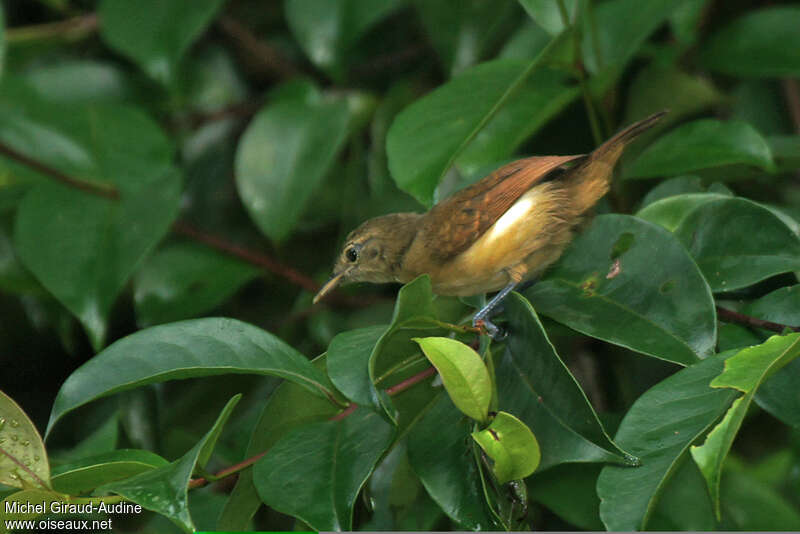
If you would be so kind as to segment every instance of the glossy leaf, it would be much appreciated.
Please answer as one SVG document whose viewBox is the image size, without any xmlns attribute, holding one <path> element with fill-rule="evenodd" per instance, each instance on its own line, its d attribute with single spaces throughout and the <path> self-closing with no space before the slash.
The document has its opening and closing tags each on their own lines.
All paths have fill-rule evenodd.
<svg viewBox="0 0 800 534">
<path fill-rule="evenodd" d="M 690 193 L 673 196 L 656 201 L 648 205 L 635 214 L 636 216 L 645 220 L 655 223 L 671 232 L 675 232 L 687 215 L 698 207 L 715 200 L 730 198 L 729 196 L 715 193 Z"/>
<path fill-rule="evenodd" d="M 694 258 L 713 291 L 728 291 L 748 286 L 779 273 L 800 269 L 800 238 L 775 215 L 768 209 L 748 200 L 740 198 L 727 198 L 709 202 L 697 208 L 684 218 L 675 233 Z"/>
<path fill-rule="evenodd" d="M 238 192 L 252 219 L 265 235 L 277 243 L 285 240 L 293 230 L 316 187 L 330 168 L 346 137 L 348 122 L 348 111 L 345 102 L 284 98 L 270 103 L 256 115 L 243 135 L 237 149 L 235 169 Z"/>
<path fill-rule="evenodd" d="M 647 524 L 648 530 L 673 531 L 714 531 L 718 525 L 705 480 L 696 464 L 692 461 L 687 459 L 677 466 L 674 473 L 661 491 Z"/>
<path fill-rule="evenodd" d="M 353 508 L 357 495 L 371 473 L 375 465 L 392 441 L 395 429 L 378 414 L 362 408 L 340 420 L 309 424 L 295 429 L 278 441 L 254 467 L 253 475 L 256 487 L 263 501 L 271 508 L 298 518 L 317 530 L 335 531 L 352 529 Z"/>
<path fill-rule="evenodd" d="M 641 458 L 641 465 L 635 468 L 611 466 L 604 467 L 598 480 L 597 491 L 600 498 L 600 516 L 608 530 L 632 531 L 645 528 L 649 518 L 657 504 L 659 494 L 686 456 L 690 445 L 707 431 L 726 410 L 735 394 L 729 390 L 711 388 L 708 383 L 722 371 L 724 358 L 730 354 L 711 357 L 678 372 L 651 388 L 636 401 L 625 416 L 615 437 L 616 442 Z"/>
<path fill-rule="evenodd" d="M 721 422 L 714 427 L 701 446 L 691 446 L 691 454 L 705 477 L 715 508 L 718 519 L 720 518 L 720 481 L 725 460 L 758 388 L 761 383 L 800 354 L 800 333 L 784 336 L 773 336 L 764 343 L 760 345 L 744 349 L 725 361 L 724 371 L 711 382 L 711 387 L 724 388 L 734 388 L 745 394 L 736 399 L 728 410 Z"/>
<path fill-rule="evenodd" d="M 512 415 L 501 411 L 496 414 L 487 428 L 472 433 L 472 437 L 480 446 L 493 463 L 492 468 L 498 483 L 503 484 L 510 481 L 522 479 L 532 474 L 538 466 L 541 458 L 539 445 L 533 433 L 524 423 Z"/>
<path fill-rule="evenodd" d="M 190 318 L 210 311 L 233 295 L 243 285 L 259 275 L 259 269 L 205 247 L 192 244 L 182 244 L 163 248 L 147 259 L 134 278 L 134 299 L 138 323 L 143 326 L 147 326 Z"/>
<path fill-rule="evenodd" d="M 145 72 L 158 81 L 165 84 L 173 83 L 176 79 L 181 58 L 191 45 L 204 30 L 226 0 L 143 0 L 133 3 L 123 0 L 104 0 L 100 3 L 99 15 L 102 20 L 101 35 L 110 47 L 136 62 Z"/>
<path fill-rule="evenodd" d="M 295 37 L 313 63 L 336 77 L 340 77 L 344 72 L 349 52 L 363 33 L 400 6 L 402 0 L 392 0 L 380 2 L 369 0 L 332 0 L 324 2 L 313 0 L 285 0 L 284 6 L 287 22 Z"/>
<path fill-rule="evenodd" d="M 472 349 L 466 345 L 456 340 L 442 337 L 430 337 L 426 338 L 416 338 L 412 340 L 419 344 L 423 352 L 437 370 L 448 394 L 456 407 L 468 416 L 480 422 L 486 421 L 491 397 L 492 388 L 490 376 L 486 366 L 480 356 Z"/>
<path fill-rule="evenodd" d="M 716 319 L 712 297 L 705 280 L 681 243 L 670 234 L 656 225 L 626 215 L 604 215 L 596 218 L 589 228 L 577 238 L 555 266 L 526 294 L 537 311 L 585 334 L 652 356 L 684 365 L 693 363 L 712 352 L 716 339 Z M 618 260 L 618 272 L 612 269 Z"/>
<path fill-rule="evenodd" d="M 704 64 L 710 69 L 730 75 L 746 77 L 793 77 L 800 76 L 800 57 L 796 52 L 800 47 L 800 36 L 797 31 L 800 21 L 800 7 L 789 5 L 764 8 L 748 12 L 733 21 L 716 32 L 703 47 L 701 58 Z"/>
<path fill-rule="evenodd" d="M 331 381 L 341 393 L 350 400 L 362 406 L 379 407 L 377 392 L 368 372 L 369 362 L 375 346 L 387 330 L 387 325 L 379 325 L 340 333 L 330 343 L 327 353 L 327 370 Z"/>
<path fill-rule="evenodd" d="M 110 62 L 86 60 L 65 60 L 54 64 L 43 65 L 20 74 L 26 85 L 42 99 L 54 102 L 82 103 L 86 104 L 104 102 L 112 103 L 116 102 L 120 103 L 135 97 L 134 88 L 131 78 L 126 71 Z"/>
<path fill-rule="evenodd" d="M 122 496 L 127 500 L 137 503 L 146 509 L 154 511 L 167 517 L 185 531 L 190 533 L 196 530 L 188 509 L 188 483 L 196 467 L 204 469 L 221 431 L 242 395 L 237 395 L 230 399 L 207 434 L 190 450 L 177 460 L 168 464 L 145 472 L 119 482 L 114 482 L 98 488 L 98 492 L 111 492 Z"/>
<path fill-rule="evenodd" d="M 42 439 L 33 423 L 17 403 L 0 390 L 0 484 L 19 488 L 40 487 L 49 487 L 50 481 L 50 471 L 48 457 Z"/>
<path fill-rule="evenodd" d="M 770 148 L 765 139 L 750 124 L 740 121 L 730 121 L 724 122 L 713 119 L 700 119 L 677 127 L 650 145 L 626 170 L 626 178 L 643 178 L 676 175 L 704 169 L 737 164 L 753 166 L 772 171 L 774 164 Z"/>
<path fill-rule="evenodd" d="M 530 303 L 518 294 L 513 293 L 504 300 L 508 322 L 509 336 L 504 356 L 495 367 L 501 409 L 513 412 L 534 431 L 541 448 L 541 469 L 567 462 L 598 462 L 636 463 L 635 459 L 622 450 L 610 439 L 580 386 L 556 352 Z"/>
<path fill-rule="evenodd" d="M 640 210 L 659 200 L 665 199 L 674 196 L 685 194 L 701 193 L 705 192 L 701 177 L 693 175 L 686 175 L 667 179 L 659 183 L 648 192 L 641 201 L 641 206 Z"/>
<path fill-rule="evenodd" d="M 96 399 L 143 385 L 177 379 L 233 373 L 257 374 L 278 376 L 302 385 L 310 391 L 322 396 L 330 392 L 326 377 L 299 353 L 268 332 L 237 320 L 221 318 L 205 318 L 174 323 L 143 330 L 118 341 L 77 369 L 63 384 L 55 400 L 48 426 L 48 433 L 59 419 L 76 408 Z"/>
<path fill-rule="evenodd" d="M 469 437 L 472 427 L 471 421 L 460 413 L 447 395 L 442 394 L 429 410 L 423 414 L 409 437 L 408 447 L 409 461 L 429 494 L 449 517 L 458 523 L 461 528 L 472 530 L 492 530 L 496 528 L 486 505 L 475 455 L 472 450 L 473 445 Z"/>
<path fill-rule="evenodd" d="M 64 493 L 74 495 L 87 492 L 101 485 L 128 478 L 149 470 L 167 465 L 167 461 L 161 457 L 149 451 L 132 449 L 121 449 L 85 458 L 79 461 L 61 465 L 53 469 L 52 485 L 55 490 Z"/>
<path fill-rule="evenodd" d="M 554 467 L 542 472 L 538 472 L 526 480 L 531 500 L 540 503 L 568 523 L 585 530 L 598 531 L 605 529 L 599 517 L 599 500 L 595 488 L 602 464 L 588 465 L 581 463 L 571 463 Z"/>
<path fill-rule="evenodd" d="M 565 27 L 563 17 L 560 11 L 558 2 L 546 0 L 519 0 L 520 3 L 531 18 L 551 35 L 556 35 L 563 31 Z M 574 21 L 578 6 L 577 0 L 567 0 L 563 2 L 568 16 L 568 21 Z"/>
<path fill-rule="evenodd" d="M 413 196 L 424 205 L 429 206 L 433 203 L 434 192 L 441 179 L 461 154 L 499 111 L 508 104 L 515 93 L 524 87 L 526 81 L 559 42 L 558 37 L 531 62 L 527 64 L 511 60 L 497 60 L 481 64 L 464 72 L 448 83 L 415 102 L 398 114 L 388 133 L 387 140 L 387 151 L 391 173 L 399 188 Z M 522 139 L 506 143 L 505 149 L 510 152 Z"/>
</svg>

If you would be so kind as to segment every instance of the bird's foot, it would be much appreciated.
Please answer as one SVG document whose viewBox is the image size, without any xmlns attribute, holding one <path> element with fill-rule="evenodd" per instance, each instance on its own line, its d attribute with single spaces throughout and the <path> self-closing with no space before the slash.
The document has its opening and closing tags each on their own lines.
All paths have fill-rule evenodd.
<svg viewBox="0 0 800 534">
<path fill-rule="evenodd" d="M 505 330 L 499 327 L 487 319 L 477 318 L 473 320 L 473 327 L 477 328 L 484 331 L 495 341 L 500 341 L 506 338 L 508 334 Z"/>
</svg>

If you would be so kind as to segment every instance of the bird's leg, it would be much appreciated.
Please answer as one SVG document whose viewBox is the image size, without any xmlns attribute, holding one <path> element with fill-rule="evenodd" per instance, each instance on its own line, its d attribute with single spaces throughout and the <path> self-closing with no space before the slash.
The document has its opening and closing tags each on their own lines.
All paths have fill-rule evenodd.
<svg viewBox="0 0 800 534">
<path fill-rule="evenodd" d="M 489 319 L 493 311 L 509 293 L 515 289 L 520 283 L 524 274 L 516 270 L 507 270 L 510 280 L 509 284 L 502 289 L 482 308 L 473 316 L 473 326 L 483 325 L 489 335 L 494 339 L 498 340 L 504 338 L 505 334 L 501 333 L 500 328 L 493 324 Z"/>
</svg>

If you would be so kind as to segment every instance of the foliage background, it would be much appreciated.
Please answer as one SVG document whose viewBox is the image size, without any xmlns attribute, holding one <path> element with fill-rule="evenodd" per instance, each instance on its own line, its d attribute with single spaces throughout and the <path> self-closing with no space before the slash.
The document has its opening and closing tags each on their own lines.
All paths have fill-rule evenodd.
<svg viewBox="0 0 800 534">
<path fill-rule="evenodd" d="M 731 376 L 707 387 L 734 352 L 798 324 L 800 116 L 800 6 L 795 2 L 635 0 L 407 0 L 138 0 L 4 0 L 0 97 L 0 385 L 43 433 L 60 387 L 87 360 L 130 333 L 144 331 L 139 345 L 114 345 L 91 373 L 76 374 L 81 389 L 153 366 L 145 385 L 94 401 L 65 417 L 46 441 L 53 474 L 88 456 L 101 467 L 82 492 L 124 475 L 162 467 L 163 460 L 183 459 L 158 476 L 176 482 L 223 469 L 270 448 L 321 453 L 341 434 L 364 446 L 344 453 L 346 488 L 324 488 L 312 471 L 262 462 L 242 474 L 268 503 L 247 523 L 260 500 L 253 487 L 229 477 L 188 493 L 192 521 L 200 528 L 292 529 L 295 514 L 318 528 L 352 528 L 408 529 L 499 528 L 485 505 L 474 462 L 440 466 L 433 451 L 450 444 L 463 454 L 471 427 L 427 380 L 388 399 L 364 382 L 367 359 L 384 327 L 405 315 L 456 323 L 467 318 L 474 302 L 431 298 L 421 280 L 395 304 L 396 287 L 349 287 L 319 306 L 310 302 L 347 232 L 372 215 L 423 208 L 519 155 L 586 153 L 619 127 L 663 108 L 672 112 L 624 157 L 612 192 L 596 210 L 601 214 L 543 281 L 526 293 L 542 322 L 521 298 L 508 305 L 509 341 L 492 349 L 498 404 L 530 425 L 542 446 L 542 466 L 527 482 L 528 510 L 523 513 L 505 485 L 487 489 L 492 505 L 523 520 L 505 525 L 541 529 L 800 529 L 800 369 L 796 337 L 785 336 L 741 357 L 757 380 L 744 386 Z M 248 350 L 236 333 L 226 348 L 214 345 L 231 332 L 216 323 L 192 323 L 170 343 L 183 343 L 203 361 L 190 370 L 168 357 L 167 339 L 148 327 L 204 316 L 232 317 L 261 327 L 250 334 L 277 359 L 271 369 L 254 371 L 238 360 L 237 374 L 204 377 L 228 349 L 235 360 Z M 334 406 L 293 386 L 275 387 L 296 359 L 291 347 L 309 359 L 328 351 L 328 374 L 342 394 L 364 406 L 333 424 Z M 162 532 L 179 529 L 161 515 L 149 513 L 119 521 L 119 531 Z M 413 353 L 410 330 L 382 348 L 384 370 Z M 517 378 L 557 377 L 541 411 Z M 209 432 L 229 397 L 244 393 L 218 439 Z M 312 490 L 332 494 L 332 509 L 313 497 L 297 511 L 288 502 Z M 385 382 L 394 385 L 426 368 L 420 359 Z M 616 445 L 644 461 L 638 469 L 608 466 L 625 461 Z M 719 521 L 703 477 L 721 493 Z M 113 456 L 121 449 L 151 450 L 156 456 Z M 713 427 L 719 442 L 697 450 Z M 384 418 L 398 409 L 399 433 Z M 446 335 L 448 331 L 425 327 L 422 335 Z M 581 386 L 561 367 L 556 351 Z M 291 440 L 274 445 L 295 426 Z"/>
</svg>

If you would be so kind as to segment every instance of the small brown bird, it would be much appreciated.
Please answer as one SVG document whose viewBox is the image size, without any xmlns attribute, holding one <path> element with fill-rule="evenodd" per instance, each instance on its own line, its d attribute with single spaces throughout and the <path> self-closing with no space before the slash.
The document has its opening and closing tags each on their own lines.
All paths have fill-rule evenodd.
<svg viewBox="0 0 800 534">
<path fill-rule="evenodd" d="M 365 222 L 349 234 L 329 280 L 314 297 L 315 303 L 339 284 L 362 281 L 376 283 L 398 282 L 406 283 L 426 272 L 430 277 L 434 293 L 442 295 L 465 296 L 500 290 L 496 297 L 475 315 L 474 323 L 483 322 L 492 335 L 497 329 L 484 318 L 515 286 L 536 276 L 560 257 L 585 213 L 608 191 L 613 169 L 626 146 L 640 134 L 655 124 L 666 112 L 662 111 L 625 128 L 588 155 L 530 157 L 509 163 L 473 185 L 458 192 L 436 205 L 428 213 L 399 213 L 376 217 Z"/>
</svg>

